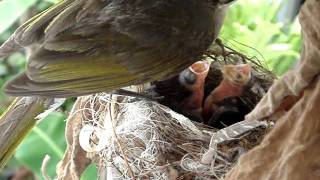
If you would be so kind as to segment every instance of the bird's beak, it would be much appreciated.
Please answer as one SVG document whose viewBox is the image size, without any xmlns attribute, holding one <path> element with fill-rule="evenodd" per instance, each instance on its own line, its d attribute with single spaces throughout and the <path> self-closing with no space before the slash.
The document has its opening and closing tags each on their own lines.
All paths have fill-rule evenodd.
<svg viewBox="0 0 320 180">
<path fill-rule="evenodd" d="M 194 73 L 195 74 L 197 78 L 196 78 L 197 80 L 196 85 L 197 83 L 198 81 L 200 84 L 201 80 L 203 84 L 203 82 L 207 76 L 208 73 L 210 68 L 210 62 L 206 61 L 198 61 L 196 62 L 189 67 L 190 71 Z"/>
<path fill-rule="evenodd" d="M 206 78 L 210 68 L 210 62 L 204 61 L 198 61 L 193 64 L 187 69 L 180 73 L 179 78 L 179 82 L 187 89 L 191 91 L 198 90 L 199 88 L 204 86 L 205 77 Z"/>
<path fill-rule="evenodd" d="M 252 70 L 251 66 L 248 64 L 244 64 L 240 66 L 240 71 L 243 72 L 243 73 L 248 75 L 251 74 L 251 70 Z"/>
</svg>

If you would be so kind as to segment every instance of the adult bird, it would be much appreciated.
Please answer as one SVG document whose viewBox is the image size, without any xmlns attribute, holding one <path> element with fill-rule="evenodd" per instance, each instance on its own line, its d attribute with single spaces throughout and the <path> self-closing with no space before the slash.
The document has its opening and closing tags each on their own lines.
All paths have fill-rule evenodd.
<svg viewBox="0 0 320 180">
<path fill-rule="evenodd" d="M 14 96 L 28 96 L 63 97 L 77 96 L 101 92 L 106 92 L 130 85 L 145 83 L 175 75 L 199 59 L 215 39 L 221 29 L 227 6 L 233 0 L 65 0 L 32 18 L 16 30 L 14 34 L 0 47 L 0 58 L 18 50 L 22 47 L 34 46 L 34 50 L 28 58 L 26 71 L 7 83 L 4 89 L 5 93 Z"/>
<path fill-rule="evenodd" d="M 34 96 L 17 98 L 7 111 L 0 119 L 0 168 L 4 166 L 16 147 L 35 124 L 34 118 L 40 113 L 47 108 L 51 97 L 64 97 L 77 96 L 101 92 L 109 92 L 126 86 L 149 82 L 175 75 L 198 60 L 216 38 L 221 28 L 227 7 L 232 0 L 64 0 L 30 19 L 16 30 L 12 36 L 0 47 L 0 57 L 5 57 L 22 48 L 33 47 L 27 58 L 27 66 L 25 71 L 5 85 L 4 90 L 8 95 L 17 96 Z"/>
</svg>

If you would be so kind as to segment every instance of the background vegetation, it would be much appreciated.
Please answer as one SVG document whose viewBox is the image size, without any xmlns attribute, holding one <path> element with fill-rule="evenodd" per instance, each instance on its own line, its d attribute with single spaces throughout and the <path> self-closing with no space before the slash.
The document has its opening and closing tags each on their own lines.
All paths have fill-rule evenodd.
<svg viewBox="0 0 320 180">
<path fill-rule="evenodd" d="M 256 57 L 267 66 L 271 70 L 278 75 L 281 75 L 294 65 L 299 56 L 300 44 L 300 30 L 298 22 L 283 24 L 277 22 L 277 16 L 281 4 L 277 1 L 263 0 L 258 1 L 254 0 L 241 0 L 232 5 L 227 17 L 220 37 L 230 46 L 252 57 Z M 65 120 L 74 100 L 67 101 L 61 110 L 51 114 L 37 126 L 23 143 L 19 147 L 11 161 L 2 173 L 0 173 L 0 179 L 8 177 L 18 172 L 21 167 L 25 167 L 31 171 L 36 176 L 41 179 L 40 168 L 43 159 L 46 154 L 50 155 L 52 159 L 49 164 L 48 168 L 48 172 L 53 178 L 55 174 L 55 166 L 63 154 L 66 145 L 64 135 Z M 29 8 L 33 7 L 41 11 L 59 0 L 4 0 L 0 2 L 0 45 L 12 34 L 19 24 L 19 19 Z M 25 65 L 25 57 L 23 52 L 18 52 L 7 58 L 0 60 L 0 88 L 9 79 L 23 70 Z M 0 115 L 13 99 L 0 92 Z M 91 167 L 87 172 L 83 179 L 95 179 L 95 168 Z"/>
</svg>

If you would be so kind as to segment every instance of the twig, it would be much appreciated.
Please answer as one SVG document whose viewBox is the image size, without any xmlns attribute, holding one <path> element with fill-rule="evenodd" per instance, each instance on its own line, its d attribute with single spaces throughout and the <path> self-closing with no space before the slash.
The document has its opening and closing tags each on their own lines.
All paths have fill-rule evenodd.
<svg viewBox="0 0 320 180">
<path fill-rule="evenodd" d="M 126 153 L 124 151 L 120 141 L 117 136 L 115 127 L 113 122 L 112 109 L 114 109 L 111 102 L 109 104 L 109 115 L 112 126 L 112 129 L 113 135 L 115 138 L 118 144 L 120 150 L 123 155 L 124 160 L 127 167 L 128 167 L 129 175 L 135 180 L 134 174 L 129 164 Z M 112 99 L 112 94 L 110 94 L 110 99 Z"/>
</svg>

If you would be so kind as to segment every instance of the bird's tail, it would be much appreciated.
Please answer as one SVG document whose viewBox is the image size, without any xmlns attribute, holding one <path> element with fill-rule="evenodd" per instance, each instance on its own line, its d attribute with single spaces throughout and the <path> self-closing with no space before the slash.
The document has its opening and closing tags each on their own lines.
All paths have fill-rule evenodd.
<svg viewBox="0 0 320 180">
<path fill-rule="evenodd" d="M 17 97 L 2 115 L 0 118 L 0 169 L 2 169 L 13 154 L 17 147 L 36 124 L 36 117 L 41 113 L 48 108 L 51 100 L 46 98 L 30 97 Z"/>
</svg>

